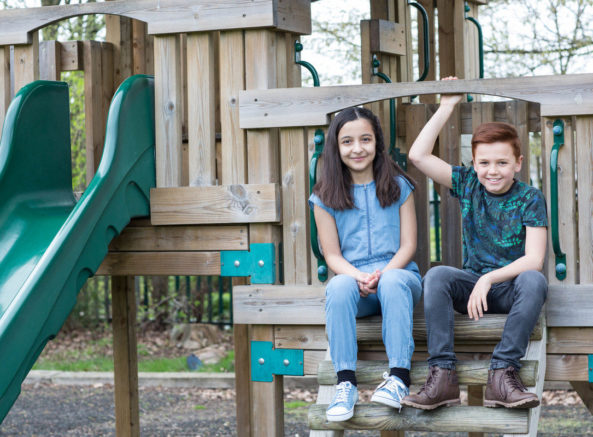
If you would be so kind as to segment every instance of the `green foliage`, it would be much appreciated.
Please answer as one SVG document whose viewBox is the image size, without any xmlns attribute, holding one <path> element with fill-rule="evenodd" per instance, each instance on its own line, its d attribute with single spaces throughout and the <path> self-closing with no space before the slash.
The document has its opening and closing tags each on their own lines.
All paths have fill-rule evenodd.
<svg viewBox="0 0 593 437">
<path fill-rule="evenodd" d="M 308 405 L 310 404 L 304 401 L 300 401 L 296 400 L 298 401 L 285 401 L 284 404 L 285 409 L 289 410 L 301 408 L 310 406 Z"/>
<path fill-rule="evenodd" d="M 203 410 L 207 408 L 203 405 L 195 405 L 194 408 L 196 410 Z"/>
<path fill-rule="evenodd" d="M 83 191 L 86 187 L 86 142 L 85 119 L 84 90 L 84 73 L 80 71 L 71 71 L 62 74 L 62 79 L 69 85 L 70 99 L 70 121 L 72 160 L 72 183 L 74 191 Z"/>
</svg>

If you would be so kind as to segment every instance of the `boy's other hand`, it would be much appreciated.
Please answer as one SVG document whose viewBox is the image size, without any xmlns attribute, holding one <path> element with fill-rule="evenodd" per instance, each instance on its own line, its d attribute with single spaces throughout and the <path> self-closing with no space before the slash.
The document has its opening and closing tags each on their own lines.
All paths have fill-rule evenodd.
<svg viewBox="0 0 593 437">
<path fill-rule="evenodd" d="M 488 309 L 487 302 L 487 295 L 490 290 L 492 284 L 487 275 L 482 276 L 476 283 L 471 294 L 467 305 L 468 315 L 471 319 L 479 320 Z"/>
<path fill-rule="evenodd" d="M 454 106 L 460 102 L 463 98 L 463 94 L 443 94 L 442 96 L 441 94 L 440 105 L 443 106 Z M 458 78 L 454 76 L 449 76 L 442 79 L 444 81 L 453 80 L 457 80 Z"/>
</svg>

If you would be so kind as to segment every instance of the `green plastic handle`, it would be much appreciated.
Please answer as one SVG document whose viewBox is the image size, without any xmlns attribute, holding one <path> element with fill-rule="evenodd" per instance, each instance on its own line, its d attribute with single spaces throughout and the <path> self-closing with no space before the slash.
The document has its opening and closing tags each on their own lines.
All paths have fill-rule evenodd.
<svg viewBox="0 0 593 437">
<path fill-rule="evenodd" d="M 551 179 L 550 183 L 551 193 L 551 227 L 553 249 L 555 254 L 555 271 L 557 279 L 562 280 L 566 279 L 566 273 L 567 269 L 566 262 L 566 255 L 562 251 L 560 245 L 559 231 L 558 212 L 558 156 L 559 150 L 564 144 L 564 122 L 558 118 L 553 124 L 554 140 L 554 144 L 551 151 L 550 158 L 550 169 Z"/>
</svg>

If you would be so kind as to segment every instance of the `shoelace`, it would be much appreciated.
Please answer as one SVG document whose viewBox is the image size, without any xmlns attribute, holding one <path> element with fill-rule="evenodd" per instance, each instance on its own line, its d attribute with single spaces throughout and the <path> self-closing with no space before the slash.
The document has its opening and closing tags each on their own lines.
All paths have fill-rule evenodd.
<svg viewBox="0 0 593 437">
<path fill-rule="evenodd" d="M 519 375 L 514 367 L 509 367 L 505 369 L 504 376 L 505 380 L 512 388 L 517 389 L 523 392 L 527 390 L 520 379 Z"/>
<path fill-rule="evenodd" d="M 386 372 L 384 372 L 383 375 L 384 380 L 383 387 L 386 387 L 388 390 L 393 391 L 399 392 L 398 388 L 399 390 L 405 390 L 405 385 L 398 380 L 394 378 L 391 378 L 389 374 Z"/>
<path fill-rule="evenodd" d="M 335 403 L 347 402 L 352 385 L 350 384 L 342 383 L 338 385 L 337 385 L 335 401 L 337 402 Z"/>
<path fill-rule="evenodd" d="M 431 366 L 429 369 L 430 372 L 426 382 L 424 383 L 420 389 L 419 393 L 421 393 L 425 391 L 428 391 L 432 386 L 435 380 L 435 375 L 438 370 L 439 369 L 435 366 Z"/>
</svg>

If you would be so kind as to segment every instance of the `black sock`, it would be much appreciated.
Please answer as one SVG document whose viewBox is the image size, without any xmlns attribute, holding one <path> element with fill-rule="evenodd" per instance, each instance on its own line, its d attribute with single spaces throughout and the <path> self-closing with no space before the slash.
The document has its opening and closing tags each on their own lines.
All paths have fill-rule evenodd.
<svg viewBox="0 0 593 437">
<path fill-rule="evenodd" d="M 394 368 L 390 368 L 390 376 L 395 376 L 399 378 L 406 386 L 407 387 L 409 387 L 411 383 L 410 376 L 410 372 L 408 369 L 404 368 L 392 367 Z"/>
<path fill-rule="evenodd" d="M 357 382 L 355 374 L 355 371 L 351 370 L 343 370 L 337 372 L 338 380 L 338 385 L 342 382 L 348 381 L 352 383 L 352 385 L 357 386 Z"/>
</svg>

